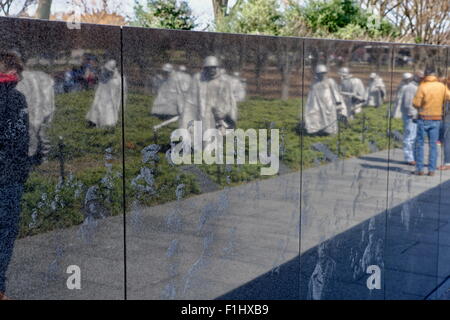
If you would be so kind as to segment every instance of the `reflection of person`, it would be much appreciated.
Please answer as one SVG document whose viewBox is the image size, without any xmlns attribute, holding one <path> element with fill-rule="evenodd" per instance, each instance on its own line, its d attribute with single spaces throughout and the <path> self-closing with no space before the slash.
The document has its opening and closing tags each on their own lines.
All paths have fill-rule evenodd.
<svg viewBox="0 0 450 320">
<path fill-rule="evenodd" d="M 29 147 L 28 119 L 26 99 L 16 88 L 23 67 L 19 57 L 13 53 L 0 53 L 0 171 L 0 301 L 7 298 L 4 296 L 6 280 L 6 272 L 12 256 L 14 244 L 19 232 L 20 208 L 20 203 L 24 185 L 29 173 L 30 163 L 28 155 Z"/>
<path fill-rule="evenodd" d="M 352 75 L 347 67 L 344 67 L 339 70 L 338 74 L 341 76 L 340 90 L 345 102 L 347 108 L 347 112 L 349 119 L 352 119 L 354 115 L 362 111 L 362 107 L 366 99 L 365 98 L 366 92 L 363 84 L 361 80 L 357 78 Z"/>
<path fill-rule="evenodd" d="M 97 61 L 96 57 L 88 54 L 83 55 L 83 63 L 79 69 L 74 70 L 74 74 L 75 82 L 79 84 L 83 90 L 87 90 L 91 88 L 96 84 L 98 79 L 97 76 Z"/>
<path fill-rule="evenodd" d="M 52 77 L 41 71 L 23 71 L 21 77 L 21 79 L 17 86 L 18 90 L 25 95 L 27 101 L 29 118 L 30 147 L 29 154 L 31 156 L 45 156 L 50 150 L 50 142 L 47 136 L 46 132 L 52 122 L 55 109 L 55 102 L 54 81 Z"/>
<path fill-rule="evenodd" d="M 119 119 L 121 100 L 121 77 L 116 64 L 116 60 L 109 60 L 102 69 L 99 78 L 99 84 L 96 90 L 94 101 L 86 117 L 89 123 L 98 127 L 114 127 L 117 123 Z"/>
<path fill-rule="evenodd" d="M 438 80 L 435 69 L 430 67 L 425 70 L 425 77 L 420 84 L 412 104 L 418 109 L 419 116 L 417 122 L 416 157 L 416 175 L 424 175 L 423 168 L 424 170 L 424 140 L 426 134 L 429 140 L 429 171 L 428 175 L 433 176 L 435 173 L 437 162 L 437 143 L 439 136 L 443 113 L 443 104 L 446 99 L 450 99 L 450 92 L 446 86 Z"/>
<path fill-rule="evenodd" d="M 237 119 L 237 109 L 236 102 L 228 76 L 220 72 L 220 67 L 218 59 L 214 56 L 210 56 L 205 58 L 202 71 L 194 76 L 192 82 L 186 101 L 186 105 L 180 118 L 180 128 L 188 128 L 189 124 L 192 120 L 198 120 L 202 121 L 203 132 L 214 127 L 220 130 L 235 126 Z"/>
<path fill-rule="evenodd" d="M 413 100 L 416 93 L 418 84 L 414 80 L 414 76 L 410 73 L 403 73 L 402 85 L 399 90 L 395 104 L 395 113 L 399 113 L 403 121 L 403 148 L 404 158 L 407 163 L 411 165 L 416 165 L 414 154 L 414 147 L 417 131 L 417 126 L 416 122 L 417 116 L 417 109 L 413 107 Z"/>
<path fill-rule="evenodd" d="M 369 81 L 367 90 L 366 105 L 368 106 L 375 107 L 379 107 L 383 104 L 385 96 L 386 96 L 386 90 L 385 85 L 382 78 L 375 73 L 371 73 L 369 77 Z"/>
<path fill-rule="evenodd" d="M 440 166 L 439 170 L 450 170 L 450 101 L 447 101 L 445 105 L 444 116 L 444 120 L 442 134 L 443 139 L 444 159 L 444 165 Z M 450 88 L 450 75 L 447 79 L 447 86 L 449 90 Z"/>
<path fill-rule="evenodd" d="M 333 79 L 327 77 L 328 68 L 324 65 L 317 65 L 315 72 L 315 80 L 310 89 L 307 99 L 304 116 L 304 124 L 307 134 L 336 134 L 338 130 L 337 119 L 338 121 L 338 115 L 347 116 L 346 107 L 337 85 Z"/>
</svg>

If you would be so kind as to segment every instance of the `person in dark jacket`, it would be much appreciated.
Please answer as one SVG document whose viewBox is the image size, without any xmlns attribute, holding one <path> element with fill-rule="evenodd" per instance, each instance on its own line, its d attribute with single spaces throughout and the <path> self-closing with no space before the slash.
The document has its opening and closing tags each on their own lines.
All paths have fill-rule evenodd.
<svg viewBox="0 0 450 320">
<path fill-rule="evenodd" d="M 30 171 L 31 161 L 28 155 L 29 143 L 27 103 L 24 95 L 16 89 L 23 67 L 21 60 L 15 53 L 0 53 L 0 300 L 7 299 L 5 295 L 6 272 L 12 256 L 14 244 L 19 232 L 20 210 L 20 203 L 25 182 Z"/>
</svg>

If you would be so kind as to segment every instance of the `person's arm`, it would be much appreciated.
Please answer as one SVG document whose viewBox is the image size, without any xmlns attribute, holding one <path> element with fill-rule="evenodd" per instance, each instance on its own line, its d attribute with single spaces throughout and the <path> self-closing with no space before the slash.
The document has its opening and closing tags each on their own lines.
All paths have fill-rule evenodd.
<svg viewBox="0 0 450 320">
<path fill-rule="evenodd" d="M 413 100 L 413 106 L 418 109 L 422 108 L 422 106 L 424 98 L 424 93 L 423 86 L 421 85 L 419 85 L 417 92 Z"/>
<path fill-rule="evenodd" d="M 13 146 L 15 156 L 17 157 L 18 163 L 25 163 L 29 165 L 31 160 L 28 155 L 29 147 L 29 119 L 27 105 L 25 97 L 22 93 L 18 93 L 15 97 L 12 103 L 16 105 L 19 110 L 18 121 L 14 124 L 16 127 L 16 134 L 13 139 Z M 23 169 L 26 170 L 26 168 Z"/>
</svg>

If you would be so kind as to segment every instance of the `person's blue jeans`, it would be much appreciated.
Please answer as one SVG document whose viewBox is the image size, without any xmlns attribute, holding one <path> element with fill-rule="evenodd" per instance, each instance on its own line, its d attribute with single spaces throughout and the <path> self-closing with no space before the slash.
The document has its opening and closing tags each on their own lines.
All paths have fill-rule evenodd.
<svg viewBox="0 0 450 320">
<path fill-rule="evenodd" d="M 0 186 L 0 292 L 4 293 L 6 290 L 6 274 L 13 252 L 14 244 L 19 232 L 20 210 L 20 203 L 23 190 L 23 185 L 18 183 L 6 186 Z"/>
<path fill-rule="evenodd" d="M 403 142 L 403 146 L 404 158 L 406 162 L 411 162 L 415 161 L 414 151 L 415 143 L 417 132 L 417 125 L 413 120 L 411 117 L 404 117 L 403 120 L 403 127 L 404 131 Z"/>
<path fill-rule="evenodd" d="M 450 163 L 450 122 L 448 122 L 446 121 L 443 126 L 442 143 L 443 143 L 444 151 L 444 161 L 445 165 L 449 165 Z"/>
<path fill-rule="evenodd" d="M 437 163 L 437 142 L 440 135 L 440 131 L 441 121 L 437 120 L 428 120 L 419 119 L 417 122 L 416 154 L 417 170 L 419 172 L 424 172 L 424 143 L 425 135 L 427 135 L 429 142 L 429 172 L 433 172 L 436 171 Z"/>
</svg>

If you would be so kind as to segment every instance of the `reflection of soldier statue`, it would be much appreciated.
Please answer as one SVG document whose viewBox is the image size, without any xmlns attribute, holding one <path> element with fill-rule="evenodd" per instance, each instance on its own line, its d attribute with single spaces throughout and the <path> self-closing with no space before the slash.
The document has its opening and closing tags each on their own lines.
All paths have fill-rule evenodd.
<svg viewBox="0 0 450 320">
<path fill-rule="evenodd" d="M 158 91 L 160 87 L 164 81 L 164 79 L 163 75 L 159 74 L 156 74 L 150 78 L 150 85 L 151 89 L 150 91 L 152 95 L 157 95 Z"/>
<path fill-rule="evenodd" d="M 321 243 L 318 247 L 318 260 L 308 283 L 308 287 L 307 300 L 320 300 L 330 298 L 330 294 L 333 292 L 332 288 L 333 280 L 336 269 L 336 262 L 332 258 L 327 255 L 326 250 L 326 243 Z"/>
<path fill-rule="evenodd" d="M 24 71 L 21 75 L 21 79 L 16 88 L 25 95 L 28 104 L 30 144 L 29 149 L 29 156 L 36 156 L 34 155 L 45 156 L 50 150 L 50 142 L 46 134 L 46 132 L 52 122 L 55 110 L 55 104 L 54 81 L 52 77 L 41 71 Z"/>
<path fill-rule="evenodd" d="M 383 103 L 386 96 L 386 88 L 382 78 L 375 73 L 371 73 L 369 77 L 369 81 L 367 91 L 366 104 L 367 106 L 376 107 L 380 107 Z"/>
<path fill-rule="evenodd" d="M 191 75 L 187 73 L 187 70 L 185 66 L 184 65 L 180 65 L 182 66 L 179 66 L 179 70 L 178 74 L 179 80 L 181 84 L 181 88 L 183 92 L 187 92 L 189 89 L 192 79 Z"/>
<path fill-rule="evenodd" d="M 324 65 L 317 65 L 315 72 L 316 72 L 315 80 L 310 89 L 305 107 L 304 118 L 304 125 L 308 134 L 313 134 L 317 133 L 322 134 L 336 134 L 338 130 L 337 119 L 338 121 L 338 116 L 347 116 L 346 107 L 337 85 L 333 79 L 327 77 L 328 68 Z"/>
<path fill-rule="evenodd" d="M 202 71 L 194 76 L 192 82 L 186 101 L 186 104 L 180 119 L 180 128 L 187 128 L 193 119 L 202 121 L 203 133 L 208 129 L 215 128 L 222 130 L 235 126 L 237 119 L 237 107 L 231 84 L 229 80 L 229 76 L 220 71 L 220 67 L 218 59 L 213 56 L 209 56 L 204 61 L 203 67 Z"/>
<path fill-rule="evenodd" d="M 234 72 L 232 77 L 231 75 L 230 79 L 231 77 L 231 84 L 234 96 L 235 96 L 236 102 L 241 102 L 245 100 L 246 96 L 246 83 L 244 79 L 240 78 L 240 73 L 238 72 Z"/>
<path fill-rule="evenodd" d="M 89 123 L 98 127 L 114 127 L 117 123 L 119 119 L 121 100 L 121 76 L 117 68 L 116 60 L 110 60 L 101 68 L 99 79 L 99 83 L 95 93 L 94 101 L 86 117 Z"/>
<path fill-rule="evenodd" d="M 344 99 L 347 109 L 347 113 L 350 119 L 352 119 L 354 115 L 362 111 L 362 107 L 365 101 L 366 92 L 364 86 L 362 82 L 359 78 L 354 77 L 350 72 L 348 68 L 344 67 L 339 70 L 338 74 L 340 75 L 341 79 L 340 87 L 341 93 Z"/>
<path fill-rule="evenodd" d="M 182 113 L 186 93 L 189 88 L 190 80 L 190 76 L 186 73 L 176 72 L 171 64 L 164 64 L 162 68 L 163 76 L 163 80 L 159 88 L 158 93 L 153 103 L 153 106 L 151 112 L 153 115 L 166 116 L 178 116 Z"/>
</svg>

